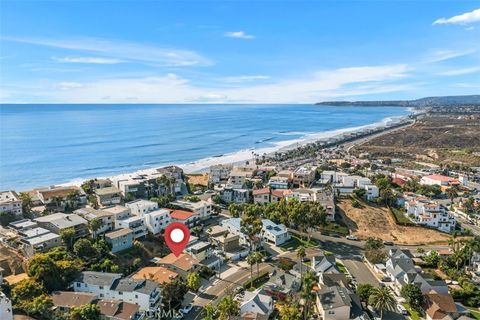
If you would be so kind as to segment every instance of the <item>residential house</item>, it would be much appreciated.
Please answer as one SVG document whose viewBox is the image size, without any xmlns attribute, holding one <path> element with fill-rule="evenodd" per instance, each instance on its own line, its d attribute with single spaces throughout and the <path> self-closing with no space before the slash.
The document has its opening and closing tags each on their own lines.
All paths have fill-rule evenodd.
<svg viewBox="0 0 480 320">
<path fill-rule="evenodd" d="M 0 292 L 0 319 L 5 320 L 13 320 L 13 312 L 11 300 L 1 291 Z"/>
<path fill-rule="evenodd" d="M 172 282 L 174 280 L 179 277 L 178 273 L 169 269 L 165 267 L 159 266 L 154 267 L 145 267 L 139 270 L 130 277 L 135 280 L 139 280 L 146 279 L 154 281 L 161 285 Z"/>
<path fill-rule="evenodd" d="M 210 243 L 202 241 L 198 241 L 188 247 L 184 250 L 188 253 L 194 258 L 201 262 L 211 257 L 212 257 L 213 253 L 212 245 Z"/>
<path fill-rule="evenodd" d="M 65 207 L 70 201 L 69 196 L 73 194 L 77 194 L 77 201 L 81 204 L 85 204 L 87 200 L 86 194 L 81 187 L 75 186 L 50 186 L 52 187 L 36 189 L 34 191 L 36 196 L 43 205 L 54 204 L 60 207 Z"/>
<path fill-rule="evenodd" d="M 281 224 L 276 224 L 270 220 L 266 219 L 262 219 L 262 223 L 263 225 L 261 233 L 262 239 L 277 246 L 281 245 L 287 241 L 291 238 L 289 233 L 285 225 Z"/>
<path fill-rule="evenodd" d="M 204 200 L 196 201 L 190 201 L 178 200 L 171 203 L 171 204 L 195 213 L 200 219 L 201 220 L 205 220 L 209 218 L 212 214 L 213 210 L 212 203 Z"/>
<path fill-rule="evenodd" d="M 292 182 L 294 186 L 301 187 L 309 187 L 315 180 L 317 167 L 313 166 L 301 166 L 294 170 Z"/>
<path fill-rule="evenodd" d="M 88 221 L 76 214 L 55 213 L 52 214 L 36 218 L 34 220 L 39 226 L 59 235 L 64 230 L 71 228 L 75 229 L 75 237 L 76 239 L 84 237 L 89 234 L 88 225 Z"/>
<path fill-rule="evenodd" d="M 233 166 L 229 164 L 218 164 L 220 165 L 215 165 L 210 167 L 209 170 L 209 183 L 216 184 L 223 183 L 227 182 L 228 179 L 232 170 Z"/>
<path fill-rule="evenodd" d="M 196 270 L 198 265 L 199 265 L 199 261 L 193 257 L 189 254 L 185 253 L 181 253 L 178 257 L 172 253 L 160 259 L 156 263 L 159 265 L 167 268 L 179 274 L 182 278 L 186 279 L 187 275 L 192 272 Z"/>
<path fill-rule="evenodd" d="M 322 287 L 316 294 L 316 306 L 322 320 L 337 320 L 360 319 L 370 319 L 365 317 L 362 310 L 361 303 L 357 295 L 353 294 L 349 289 L 339 286 L 333 286 L 331 287 Z"/>
<path fill-rule="evenodd" d="M 113 230 L 115 226 L 115 222 L 113 213 L 107 211 L 90 208 L 82 208 L 74 211 L 75 214 L 77 214 L 87 220 L 90 225 L 93 220 L 96 220 L 100 222 L 99 228 L 95 230 L 91 230 L 94 237 L 98 237 L 97 236 Z"/>
<path fill-rule="evenodd" d="M 288 189 L 289 185 L 289 179 L 288 177 L 274 176 L 270 178 L 268 182 L 268 186 L 273 189 Z"/>
<path fill-rule="evenodd" d="M 94 191 L 96 197 L 98 202 L 101 206 L 107 206 L 120 204 L 122 199 L 121 192 L 118 188 L 111 186 L 109 187 L 99 188 Z"/>
<path fill-rule="evenodd" d="M 238 170 L 238 168 L 234 168 L 230 173 L 227 185 L 233 188 L 238 189 L 242 189 L 247 181 L 247 177 L 251 178 L 251 174 L 247 172 Z"/>
<path fill-rule="evenodd" d="M 106 233 L 105 236 L 105 241 L 111 245 L 112 249 L 111 248 L 112 253 L 116 253 L 130 248 L 133 246 L 133 242 L 135 238 L 134 232 L 128 228 L 120 229 Z"/>
<path fill-rule="evenodd" d="M 139 216 L 132 216 L 124 218 L 120 219 L 115 220 L 115 227 L 116 229 L 120 228 L 124 229 L 128 229 L 132 230 L 134 235 L 134 239 L 145 238 L 148 233 L 144 218 Z"/>
<path fill-rule="evenodd" d="M 427 320 L 445 320 L 456 319 L 459 315 L 456 305 L 451 295 L 447 294 L 428 293 L 424 295 L 425 299 L 425 307 L 424 307 Z"/>
<path fill-rule="evenodd" d="M 150 280 L 136 280 L 129 278 L 122 278 L 122 274 L 87 271 L 81 272 L 73 284 L 73 289 L 77 292 L 89 292 L 94 294 L 101 298 L 117 300 L 137 304 L 141 311 L 155 310 L 161 301 L 161 291 L 158 284 Z"/>
<path fill-rule="evenodd" d="M 104 208 L 102 210 L 113 214 L 114 220 L 114 221 L 124 219 L 130 217 L 131 215 L 130 209 L 123 206 L 117 205 L 115 206 Z"/>
<path fill-rule="evenodd" d="M 102 319 L 109 320 L 138 320 L 143 319 L 142 313 L 139 312 L 140 307 L 136 304 L 117 300 L 102 300 L 97 301 L 97 306 L 99 307 Z"/>
<path fill-rule="evenodd" d="M 372 184 L 366 184 L 364 185 L 365 193 L 365 198 L 369 201 L 375 200 L 375 199 L 379 197 L 379 189 L 376 185 Z"/>
<path fill-rule="evenodd" d="M 436 174 L 432 174 L 434 175 L 429 175 L 425 176 L 420 179 L 420 183 L 426 185 L 451 186 L 456 186 L 460 185 L 460 183 L 457 179 L 450 177 L 442 175 Z"/>
<path fill-rule="evenodd" d="M 16 216 L 21 216 L 23 213 L 22 205 L 22 201 L 19 196 L 15 191 L 2 191 L 4 192 L 0 192 L 0 212 L 11 213 L 15 215 Z"/>
<path fill-rule="evenodd" d="M 335 221 L 335 211 L 336 213 L 335 207 L 334 194 L 329 191 L 325 190 L 316 193 L 316 201 L 319 202 L 324 209 L 326 213 L 326 220 L 331 222 Z"/>
<path fill-rule="evenodd" d="M 266 315 L 268 316 L 272 313 L 274 309 L 274 305 L 273 298 L 269 295 L 262 289 L 258 289 L 252 292 L 246 290 L 243 300 L 240 305 L 240 314 L 250 313 Z"/>
<path fill-rule="evenodd" d="M 405 208 L 407 215 L 411 216 L 414 222 L 419 224 L 438 229 L 438 230 L 449 233 L 455 230 L 456 221 L 453 215 L 451 215 L 445 207 L 437 202 L 429 199 L 423 196 L 416 196 L 416 195 L 405 201 Z"/>
<path fill-rule="evenodd" d="M 39 225 L 37 223 L 29 219 L 22 219 L 20 220 L 19 220 L 9 223 L 8 227 L 17 231 L 27 230 L 30 229 L 35 228 Z"/>
<path fill-rule="evenodd" d="M 334 273 L 337 274 L 341 273 L 336 264 L 336 261 L 335 256 L 331 255 L 326 255 L 322 253 L 311 258 L 311 268 L 316 274 L 319 278 L 319 282 L 323 282 L 323 278 L 324 274 Z"/>
<path fill-rule="evenodd" d="M 166 209 L 158 209 L 158 204 L 155 202 L 140 199 L 125 204 L 126 207 L 130 209 L 131 213 L 136 216 L 143 217 L 147 228 L 151 233 L 155 235 L 160 233 L 164 231 L 166 227 L 171 221 L 170 210 Z"/>
<path fill-rule="evenodd" d="M 286 190 L 282 189 L 273 189 L 266 187 L 268 188 L 265 188 L 253 190 L 253 199 L 254 203 L 262 204 L 273 203 L 279 202 L 282 198 L 286 198 L 285 197 Z"/>
<path fill-rule="evenodd" d="M 54 306 L 54 310 L 58 311 L 62 313 L 68 313 L 71 309 L 75 307 L 79 307 L 88 304 L 95 304 L 95 301 L 97 298 L 96 294 L 92 293 L 84 292 L 59 291 L 58 291 L 54 291 L 50 297 Z"/>
<path fill-rule="evenodd" d="M 188 226 L 188 227 L 192 227 L 196 225 L 200 220 L 199 216 L 196 213 L 188 211 L 182 210 L 173 210 L 170 214 L 172 223 L 173 222 L 179 222 L 184 224 Z"/>
<path fill-rule="evenodd" d="M 248 203 L 250 200 L 250 190 L 246 189 L 236 188 L 226 186 L 220 193 L 222 200 L 223 201 L 227 203 L 234 203 L 241 204 Z"/>
<path fill-rule="evenodd" d="M 288 296 L 296 292 L 300 289 L 300 280 L 296 277 L 279 269 L 274 271 L 267 282 L 264 287 L 265 292 L 270 295 L 276 297 L 280 299 L 284 299 Z"/>
<path fill-rule="evenodd" d="M 60 236 L 44 228 L 38 227 L 30 229 L 25 229 L 17 232 L 21 236 L 20 240 L 24 245 L 23 249 L 24 249 L 28 256 L 32 256 L 35 252 L 43 252 L 48 250 L 54 247 L 59 246 L 62 244 Z"/>
</svg>

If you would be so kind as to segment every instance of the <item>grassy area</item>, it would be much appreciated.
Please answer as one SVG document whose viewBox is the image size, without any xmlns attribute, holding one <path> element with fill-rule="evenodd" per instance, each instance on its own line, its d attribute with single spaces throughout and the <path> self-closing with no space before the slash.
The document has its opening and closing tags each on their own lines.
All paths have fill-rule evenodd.
<svg viewBox="0 0 480 320">
<path fill-rule="evenodd" d="M 416 311 L 410 307 L 410 305 L 405 303 L 403 305 L 407 311 L 408 311 L 410 315 L 410 319 L 415 320 L 420 320 L 421 318 L 420 314 Z"/>
<path fill-rule="evenodd" d="M 269 276 L 267 271 L 266 271 L 259 273 L 258 277 L 256 277 L 256 273 L 254 273 L 254 277 L 253 279 L 246 282 L 243 286 L 246 289 L 250 291 L 254 291 L 255 289 L 259 288 L 265 284 L 269 280 Z M 251 285 L 252 283 L 253 285 L 253 286 Z"/>
<path fill-rule="evenodd" d="M 322 226 L 319 228 L 320 230 L 321 231 L 329 233 L 336 233 L 342 235 L 348 235 L 349 233 L 348 227 L 340 224 L 339 223 L 329 222 L 326 225 Z"/>
<path fill-rule="evenodd" d="M 413 225 L 413 224 L 408 217 L 405 216 L 404 211 L 398 208 L 390 208 L 391 213 L 392 213 L 396 223 L 404 225 Z"/>
<path fill-rule="evenodd" d="M 470 311 L 471 316 L 476 319 L 479 320 L 480 320 L 480 311 L 476 310 L 472 308 L 468 308 Z"/>
<path fill-rule="evenodd" d="M 298 247 L 303 245 L 306 248 L 314 247 L 318 244 L 313 240 L 308 241 L 292 235 L 291 239 L 280 246 L 281 251 L 293 251 L 297 249 Z"/>
<path fill-rule="evenodd" d="M 345 274 L 348 274 L 348 272 L 344 265 L 338 262 L 336 264 L 337 267 L 340 271 L 341 272 Z"/>
</svg>

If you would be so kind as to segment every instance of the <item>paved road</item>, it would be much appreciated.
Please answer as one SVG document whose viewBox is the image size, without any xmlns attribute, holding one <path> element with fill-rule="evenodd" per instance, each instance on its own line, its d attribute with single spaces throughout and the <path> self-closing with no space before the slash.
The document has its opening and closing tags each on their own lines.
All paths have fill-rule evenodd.
<svg viewBox="0 0 480 320">
<path fill-rule="evenodd" d="M 356 280 L 360 284 L 369 284 L 375 287 L 379 287 L 379 281 L 368 267 L 364 262 L 358 259 L 343 259 L 342 261 L 344 265 L 350 273 Z"/>
</svg>

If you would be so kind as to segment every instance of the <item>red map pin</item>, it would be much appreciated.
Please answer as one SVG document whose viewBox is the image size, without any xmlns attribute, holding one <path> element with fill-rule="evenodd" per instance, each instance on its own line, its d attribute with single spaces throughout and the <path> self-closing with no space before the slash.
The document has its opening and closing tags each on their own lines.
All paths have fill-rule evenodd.
<svg viewBox="0 0 480 320">
<path fill-rule="evenodd" d="M 190 232 L 188 227 L 184 224 L 179 222 L 172 222 L 166 227 L 164 235 L 164 239 L 167 245 L 174 255 L 178 257 L 182 252 L 185 248 L 189 241 L 190 236 Z"/>
</svg>

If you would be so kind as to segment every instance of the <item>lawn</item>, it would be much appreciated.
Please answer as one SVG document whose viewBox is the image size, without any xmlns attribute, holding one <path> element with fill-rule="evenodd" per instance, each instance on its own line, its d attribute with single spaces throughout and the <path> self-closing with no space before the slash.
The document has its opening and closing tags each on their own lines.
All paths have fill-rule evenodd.
<svg viewBox="0 0 480 320">
<path fill-rule="evenodd" d="M 337 267 L 340 271 L 341 272 L 345 274 L 348 274 L 348 272 L 344 265 L 338 262 L 336 264 Z"/>
<path fill-rule="evenodd" d="M 390 208 L 390 210 L 393 215 L 396 222 L 400 224 L 409 225 L 413 225 L 412 221 L 407 217 L 405 215 L 404 211 L 400 209 L 396 208 Z"/>
<path fill-rule="evenodd" d="M 471 316 L 478 320 L 480 320 L 480 311 L 476 310 L 472 308 L 468 308 L 470 311 Z"/>
<path fill-rule="evenodd" d="M 319 230 L 325 232 L 330 233 L 334 233 L 342 235 L 348 235 L 349 233 L 348 227 L 340 224 L 339 223 L 329 222 L 324 225 L 325 226 L 320 226 Z"/>
<path fill-rule="evenodd" d="M 411 320 L 420 320 L 421 318 L 420 314 L 416 311 L 412 309 L 409 305 L 409 304 L 406 303 L 402 305 L 406 308 L 405 309 L 409 312 Z"/>
<path fill-rule="evenodd" d="M 299 247 L 303 245 L 305 248 L 309 248 L 317 246 L 317 243 L 313 240 L 307 241 L 306 239 L 302 239 L 296 236 L 292 235 L 291 239 L 280 246 L 281 251 L 293 251 L 297 249 Z"/>
</svg>

